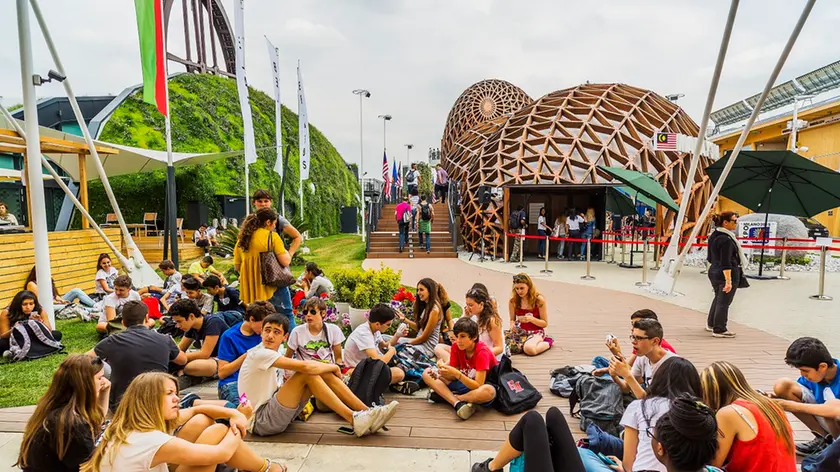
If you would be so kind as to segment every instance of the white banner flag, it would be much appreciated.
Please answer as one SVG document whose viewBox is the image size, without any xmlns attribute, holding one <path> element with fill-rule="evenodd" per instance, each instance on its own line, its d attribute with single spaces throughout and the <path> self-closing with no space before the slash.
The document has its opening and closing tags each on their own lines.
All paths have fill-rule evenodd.
<svg viewBox="0 0 840 472">
<path fill-rule="evenodd" d="M 298 74 L 298 87 L 299 141 L 300 163 L 300 175 L 301 181 L 309 178 L 310 162 L 310 139 L 308 121 L 308 116 L 300 66 L 298 61 L 297 76 Z"/>
<path fill-rule="evenodd" d="M 282 133 L 281 120 L 282 116 L 281 97 L 279 79 L 279 52 L 266 36 L 267 45 L 272 69 L 273 77 L 275 105 L 276 127 L 276 162 L 273 170 L 282 177 L 283 173 L 282 144 Z"/>
<path fill-rule="evenodd" d="M 235 57 L 236 67 L 236 77 L 238 93 L 243 122 L 245 161 L 248 165 L 256 162 L 257 158 L 253 124 L 245 68 L 244 41 L 244 0 L 237 0 L 235 7 L 235 25 L 236 53 Z"/>
</svg>

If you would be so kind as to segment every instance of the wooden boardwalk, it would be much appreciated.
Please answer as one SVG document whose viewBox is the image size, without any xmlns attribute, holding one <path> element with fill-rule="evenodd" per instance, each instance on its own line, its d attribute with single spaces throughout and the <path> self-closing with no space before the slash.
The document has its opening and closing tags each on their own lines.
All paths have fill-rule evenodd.
<svg viewBox="0 0 840 472">
<path fill-rule="evenodd" d="M 613 333 L 619 338 L 626 352 L 629 348 L 629 314 L 640 308 L 650 308 L 658 313 L 665 328 L 665 338 L 674 345 L 680 355 L 689 359 L 700 369 L 717 360 L 728 360 L 739 366 L 755 388 L 769 389 L 776 378 L 798 374 L 783 363 L 788 341 L 761 331 L 732 323 L 730 328 L 738 333 L 737 339 L 715 339 L 703 330 L 705 314 L 635 295 L 596 288 L 539 280 L 536 286 L 547 296 L 550 313 L 550 333 L 555 339 L 554 348 L 534 359 L 515 355 L 514 363 L 544 395 L 537 409 L 543 413 L 555 405 L 565 414 L 577 438 L 583 436 L 576 421 L 568 416 L 568 401 L 551 394 L 548 389 L 550 370 L 561 366 L 589 363 L 593 356 L 607 354 L 604 342 L 606 334 Z M 429 404 L 424 398 L 391 395 L 401 403 L 397 414 L 390 424 L 390 431 L 362 438 L 344 435 L 335 431 L 343 422 L 337 415 L 316 413 L 305 423 L 294 423 L 286 433 L 272 437 L 248 437 L 253 441 L 334 445 L 356 445 L 459 450 L 495 450 L 520 416 L 505 416 L 493 411 L 479 411 L 468 421 L 459 420 L 448 406 Z M 440 261 L 392 261 L 387 264 L 403 271 L 403 283 L 414 284 L 423 276 L 430 276 L 442 282 L 454 300 L 459 301 L 474 282 L 483 282 L 499 300 L 505 319 L 511 280 L 510 275 L 471 266 L 456 260 L 447 263 L 446 271 L 441 270 Z M 33 406 L 0 410 L 0 432 L 21 432 Z M 797 440 L 810 439 L 811 435 L 803 425 L 792 419 Z M 203 388 L 198 391 L 204 398 L 215 397 L 215 388 Z"/>
</svg>

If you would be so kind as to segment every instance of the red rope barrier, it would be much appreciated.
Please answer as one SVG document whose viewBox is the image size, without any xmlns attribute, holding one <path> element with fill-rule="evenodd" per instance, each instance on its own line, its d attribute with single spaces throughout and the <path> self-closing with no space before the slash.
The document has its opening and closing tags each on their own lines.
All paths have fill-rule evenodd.
<svg viewBox="0 0 840 472">
<path fill-rule="evenodd" d="M 638 245 L 643 245 L 645 241 L 637 240 L 616 240 L 594 239 L 559 237 L 548 237 L 549 241 L 561 241 L 577 243 L 582 243 L 589 242 L 595 244 L 615 244 Z M 741 245 L 745 249 L 761 249 L 762 247 L 766 250 L 781 250 L 818 251 L 822 248 L 818 246 L 774 246 L 752 245 Z M 508 233 L 505 236 L 516 238 L 539 240 L 543 240 L 547 237 L 539 236 Z M 667 246 L 670 241 L 648 241 L 648 244 L 654 246 Z M 702 243 L 692 243 L 690 247 L 708 247 L 708 244 Z M 747 241 L 762 241 L 758 238 L 741 238 Z M 827 247 L 827 250 L 834 251 L 840 251 L 840 248 Z M 679 246 L 684 247 L 689 244 L 680 241 Z M 782 240 L 779 238 L 770 238 L 769 241 Z M 814 242 L 814 240 L 802 240 L 802 242 Z"/>
</svg>

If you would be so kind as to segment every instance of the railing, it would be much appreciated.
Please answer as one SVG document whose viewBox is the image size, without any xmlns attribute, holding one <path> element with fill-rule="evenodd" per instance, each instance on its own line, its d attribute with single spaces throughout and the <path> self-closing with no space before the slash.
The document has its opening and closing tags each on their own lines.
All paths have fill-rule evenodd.
<svg viewBox="0 0 840 472">
<path fill-rule="evenodd" d="M 376 198 L 366 205 L 366 228 L 364 228 L 366 239 L 365 237 L 366 247 L 366 251 L 367 253 L 370 249 L 371 234 L 377 229 L 379 220 L 382 215 L 382 211 L 384 204 L 384 199 L 380 197 L 381 198 Z"/>
<path fill-rule="evenodd" d="M 452 239 L 452 248 L 454 252 L 457 252 L 457 245 L 459 228 L 456 223 L 455 216 L 459 212 L 460 188 L 460 182 L 450 179 L 448 183 L 447 198 L 447 203 L 449 218 L 448 225 L 450 234 Z"/>
</svg>

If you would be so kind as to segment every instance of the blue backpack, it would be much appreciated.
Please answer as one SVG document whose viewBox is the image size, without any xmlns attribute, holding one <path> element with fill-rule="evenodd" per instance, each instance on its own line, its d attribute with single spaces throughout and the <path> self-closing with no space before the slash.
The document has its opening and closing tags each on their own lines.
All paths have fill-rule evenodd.
<svg viewBox="0 0 840 472">
<path fill-rule="evenodd" d="M 409 344 L 398 344 L 395 348 L 396 352 L 395 361 L 406 373 L 405 380 L 417 382 L 422 386 L 424 384 L 422 380 L 422 374 L 425 369 L 436 366 L 436 363 L 414 346 Z"/>
</svg>

